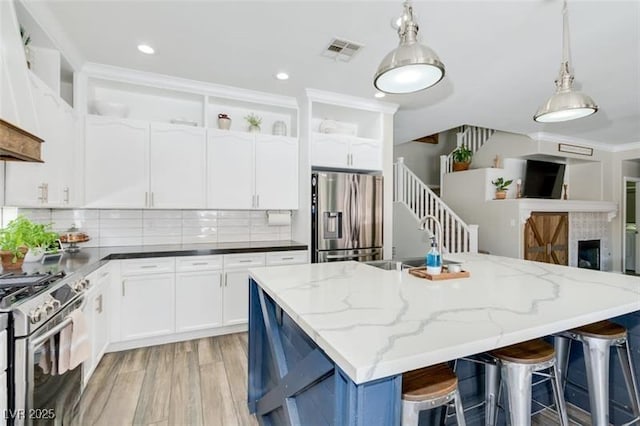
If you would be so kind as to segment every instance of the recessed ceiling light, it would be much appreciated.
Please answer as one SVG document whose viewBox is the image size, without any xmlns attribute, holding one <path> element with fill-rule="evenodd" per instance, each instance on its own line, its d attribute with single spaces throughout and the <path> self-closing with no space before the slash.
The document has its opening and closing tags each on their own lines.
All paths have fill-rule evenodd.
<svg viewBox="0 0 640 426">
<path fill-rule="evenodd" d="M 155 49 L 150 46 L 145 44 L 141 44 L 137 46 L 137 47 L 140 52 L 150 55 L 155 53 Z"/>
<path fill-rule="evenodd" d="M 289 74 L 288 74 L 284 72 L 278 72 L 275 77 L 279 80 L 283 80 L 282 81 L 290 79 L 289 78 Z"/>
<path fill-rule="evenodd" d="M 381 92 L 376 92 L 374 95 L 375 98 L 381 98 L 385 97 L 385 94 Z"/>
</svg>

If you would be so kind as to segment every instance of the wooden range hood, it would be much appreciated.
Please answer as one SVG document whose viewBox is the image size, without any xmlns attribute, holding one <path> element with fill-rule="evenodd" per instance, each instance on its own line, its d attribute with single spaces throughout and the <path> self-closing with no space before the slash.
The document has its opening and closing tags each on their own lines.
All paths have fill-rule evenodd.
<svg viewBox="0 0 640 426">
<path fill-rule="evenodd" d="M 41 159 L 41 144 L 44 140 L 0 118 L 0 160 L 13 161 L 38 162 L 43 163 Z"/>
</svg>

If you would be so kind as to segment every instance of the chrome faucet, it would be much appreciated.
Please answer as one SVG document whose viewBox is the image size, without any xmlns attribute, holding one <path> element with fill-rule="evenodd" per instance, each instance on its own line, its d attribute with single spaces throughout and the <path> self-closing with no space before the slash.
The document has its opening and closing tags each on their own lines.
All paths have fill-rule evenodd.
<svg viewBox="0 0 640 426">
<path fill-rule="evenodd" d="M 442 259 L 443 252 L 444 248 L 442 244 L 443 244 L 443 238 L 442 225 L 434 215 L 426 215 L 421 219 L 419 223 L 420 227 L 420 230 L 426 231 L 426 224 L 430 219 L 434 222 L 436 226 L 436 234 L 439 235 L 434 235 L 438 240 L 438 250 Z"/>
</svg>

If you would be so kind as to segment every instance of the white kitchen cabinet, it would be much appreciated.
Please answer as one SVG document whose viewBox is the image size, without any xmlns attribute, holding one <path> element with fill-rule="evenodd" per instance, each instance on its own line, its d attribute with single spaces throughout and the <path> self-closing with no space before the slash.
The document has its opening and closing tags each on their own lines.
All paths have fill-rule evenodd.
<svg viewBox="0 0 640 426">
<path fill-rule="evenodd" d="M 351 163 L 350 167 L 354 169 L 367 170 L 382 170 L 383 145 L 380 140 L 361 138 L 353 138 L 350 142 Z"/>
<path fill-rule="evenodd" d="M 8 162 L 6 166 L 6 186 L 5 205 L 25 207 L 68 207 L 75 204 L 78 192 L 74 183 L 74 173 L 76 149 L 76 119 L 71 108 L 34 75 L 29 73 L 39 127 L 38 135 L 45 140 L 41 147 L 41 158 L 45 163 L 17 162 Z"/>
<path fill-rule="evenodd" d="M 268 252 L 266 255 L 266 265 L 269 266 L 283 265 L 300 264 L 308 263 L 308 252 L 305 250 L 294 250 L 290 251 Z"/>
<path fill-rule="evenodd" d="M 221 326 L 223 307 L 222 256 L 191 256 L 182 258 L 176 258 L 176 332 L 184 332 L 212 328 Z"/>
<path fill-rule="evenodd" d="M 224 262 L 223 299 L 223 325 L 247 324 L 248 320 L 249 287 L 248 284 L 249 278 L 248 269 L 254 267 L 265 266 L 265 253 L 253 254 L 246 254 L 224 255 Z"/>
<path fill-rule="evenodd" d="M 382 162 L 383 146 L 381 141 L 376 139 L 362 138 L 348 135 L 338 134 L 313 133 L 311 142 L 312 152 L 312 165 L 319 167 L 364 170 L 382 170 Z"/>
<path fill-rule="evenodd" d="M 160 123 L 152 123 L 150 128 L 149 163 L 150 170 L 148 207 L 177 209 L 192 208 L 206 208 L 206 136 L 204 128 Z"/>
<path fill-rule="evenodd" d="M 149 123 L 108 117 L 86 116 L 85 159 L 85 206 L 93 208 L 142 208 L 147 206 L 149 201 L 148 188 L 149 184 L 148 175 L 149 163 L 148 159 Z"/>
<path fill-rule="evenodd" d="M 333 168 L 347 168 L 349 165 L 349 137 L 344 135 L 334 134 L 314 133 L 311 140 L 312 156 L 312 165 Z"/>
<path fill-rule="evenodd" d="M 282 136 L 262 135 L 257 135 L 255 143 L 255 207 L 261 209 L 287 209 L 292 210 L 298 208 L 298 184 L 299 180 L 298 167 L 298 143 L 296 139 Z"/>
<path fill-rule="evenodd" d="M 208 208 L 231 209 L 249 209 L 254 207 L 254 162 L 253 155 L 254 135 L 249 133 L 209 130 L 208 137 L 208 182 L 209 186 L 208 197 Z"/>
<path fill-rule="evenodd" d="M 108 264 L 86 277 L 90 284 L 90 288 L 86 295 L 86 304 L 83 312 L 84 312 L 87 323 L 91 352 L 90 358 L 83 363 L 83 383 L 86 385 L 105 352 L 107 346 L 109 342 L 109 313 L 110 309 L 109 296 L 112 277 L 111 268 Z"/>
<path fill-rule="evenodd" d="M 208 173 L 209 193 L 208 204 L 209 208 L 230 209 L 298 209 L 298 144 L 297 139 L 284 136 L 277 136 L 227 131 L 208 130 Z"/>
<path fill-rule="evenodd" d="M 118 310 L 120 319 L 119 336 L 120 341 L 132 340 L 171 334 L 175 332 L 175 258 L 166 258 L 152 258 L 125 260 L 121 262 L 121 274 L 120 293 Z"/>
</svg>

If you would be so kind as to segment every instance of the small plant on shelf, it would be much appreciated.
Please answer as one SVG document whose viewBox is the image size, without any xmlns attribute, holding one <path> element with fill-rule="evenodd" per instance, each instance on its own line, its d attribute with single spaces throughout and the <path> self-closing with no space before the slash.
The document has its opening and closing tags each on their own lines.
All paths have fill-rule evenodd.
<svg viewBox="0 0 640 426">
<path fill-rule="evenodd" d="M 262 118 L 261 118 L 256 115 L 252 113 L 244 117 L 245 119 L 249 124 L 249 131 L 252 132 L 259 132 L 262 121 Z"/>
<path fill-rule="evenodd" d="M 506 192 L 508 188 L 513 181 L 511 180 L 503 180 L 505 179 L 501 177 L 492 182 L 496 189 L 496 199 L 505 199 L 507 194 Z"/>
<path fill-rule="evenodd" d="M 472 151 L 465 146 L 462 145 L 453 151 L 452 155 L 453 161 L 453 171 L 459 171 L 468 170 L 472 159 L 473 154 Z"/>
<path fill-rule="evenodd" d="M 57 246 L 58 234 L 51 230 L 51 225 L 38 224 L 31 221 L 23 215 L 18 215 L 17 218 L 9 222 L 6 227 L 0 230 L 0 255 L 4 269 L 20 269 L 28 251 L 33 252 L 31 255 L 32 260 L 39 260 L 46 251 L 57 250 Z"/>
<path fill-rule="evenodd" d="M 31 67 L 31 53 L 29 45 L 30 45 L 31 41 L 31 37 L 22 26 L 21 24 L 20 27 L 20 34 L 22 41 L 28 68 L 30 69 Z"/>
</svg>

